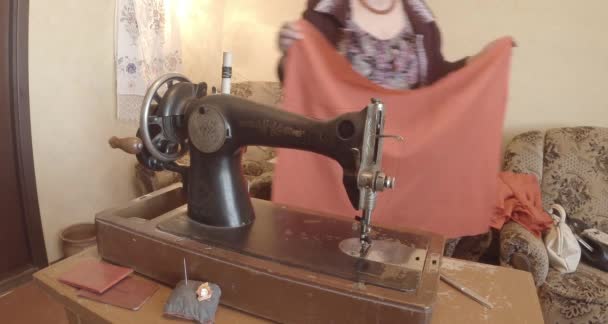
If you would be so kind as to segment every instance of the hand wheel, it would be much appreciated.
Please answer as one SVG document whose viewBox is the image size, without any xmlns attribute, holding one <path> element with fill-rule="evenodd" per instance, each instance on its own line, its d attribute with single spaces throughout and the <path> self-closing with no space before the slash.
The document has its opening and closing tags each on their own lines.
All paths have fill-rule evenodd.
<svg viewBox="0 0 608 324">
<path fill-rule="evenodd" d="M 171 73 L 163 76 L 156 80 L 149 88 L 142 103 L 140 119 L 140 129 L 139 134 L 145 148 L 152 157 L 162 162 L 172 162 L 183 156 L 187 151 L 187 139 L 178 137 L 173 126 L 175 116 L 168 116 L 164 114 L 161 107 L 162 95 L 169 89 L 179 83 L 191 81 L 181 74 Z"/>
</svg>

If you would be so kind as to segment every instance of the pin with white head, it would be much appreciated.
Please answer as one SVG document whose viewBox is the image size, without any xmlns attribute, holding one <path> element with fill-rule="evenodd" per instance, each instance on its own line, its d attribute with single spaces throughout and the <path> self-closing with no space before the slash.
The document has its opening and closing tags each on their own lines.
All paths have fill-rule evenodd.
<svg viewBox="0 0 608 324">
<path fill-rule="evenodd" d="M 222 77 L 221 86 L 220 90 L 222 94 L 230 94 L 231 92 L 232 65 L 232 52 L 224 52 L 223 54 L 222 73 Z"/>
</svg>

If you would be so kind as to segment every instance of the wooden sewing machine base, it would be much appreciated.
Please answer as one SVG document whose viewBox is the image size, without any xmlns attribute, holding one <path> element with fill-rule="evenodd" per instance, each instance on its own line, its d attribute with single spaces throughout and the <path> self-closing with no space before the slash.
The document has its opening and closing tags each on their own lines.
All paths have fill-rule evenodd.
<svg viewBox="0 0 608 324">
<path fill-rule="evenodd" d="M 188 276 L 192 279 L 214 282 L 222 288 L 221 304 L 278 322 L 295 323 L 430 323 L 439 279 L 439 268 L 444 242 L 442 237 L 420 232 L 389 230 L 376 227 L 373 238 L 383 242 L 397 242 L 403 248 L 371 251 L 368 260 L 345 254 L 340 248 L 340 244 L 356 237 L 358 232 L 351 221 L 307 211 L 279 206 L 267 201 L 253 200 L 256 217 L 254 224 L 237 229 L 222 229 L 199 225 L 187 218 L 181 186 L 177 184 L 134 200 L 122 206 L 101 212 L 96 217 L 98 245 L 99 253 L 105 260 L 135 269 L 139 273 L 172 286 L 184 278 L 183 260 L 186 260 Z M 392 261 L 381 263 L 382 257 Z"/>
</svg>

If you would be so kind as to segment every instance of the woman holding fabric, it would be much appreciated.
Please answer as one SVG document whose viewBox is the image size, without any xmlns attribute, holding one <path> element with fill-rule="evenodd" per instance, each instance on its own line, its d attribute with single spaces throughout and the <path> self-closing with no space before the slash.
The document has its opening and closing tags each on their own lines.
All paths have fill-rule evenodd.
<svg viewBox="0 0 608 324">
<path fill-rule="evenodd" d="M 431 12 L 423 0 L 309 0 L 303 16 L 304 22 L 310 25 L 350 63 L 350 67 L 359 75 L 373 83 L 368 89 L 378 86 L 374 93 L 388 93 L 386 97 L 392 96 L 391 91 L 415 90 L 430 85 L 471 62 L 476 56 L 452 62 L 446 60 L 441 51 L 441 38 L 439 29 Z M 439 218 L 421 225 L 420 216 L 403 220 L 395 216 L 395 212 L 406 215 L 413 209 L 402 208 L 393 198 L 393 208 L 390 212 L 385 208 L 384 213 L 393 215 L 379 215 L 388 222 L 383 224 L 410 227 L 418 227 L 437 232 L 451 238 L 452 246 L 448 246 L 449 251 L 462 236 L 482 234 L 472 240 L 477 242 L 480 238 L 487 240 L 490 214 L 465 220 L 447 213 Z M 311 180 L 288 174 L 286 163 L 294 165 L 305 157 L 299 155 L 297 159 L 290 155 L 300 153 L 280 152 L 273 187 L 273 200 L 281 203 L 309 205 L 313 202 L 304 191 L 315 188 Z M 285 63 L 288 51 L 296 42 L 304 38 L 301 28 L 297 23 L 287 23 L 280 30 L 278 42 L 283 55 L 278 70 L 280 79 L 285 80 Z M 470 224 L 487 216 L 488 224 L 476 225 L 474 230 L 463 229 L 463 225 L 445 226 L 434 224 L 438 222 L 450 223 L 459 222 Z M 316 165 L 309 170 L 315 170 L 319 173 L 339 172 L 315 160 L 309 162 Z M 321 202 L 308 208 L 328 211 L 331 202 L 324 204 Z M 441 214 L 437 206 L 428 206 L 435 215 Z M 405 165 L 400 158 L 396 158 L 394 165 Z M 494 149 L 487 146 L 485 154 L 493 154 Z M 336 200 L 343 199 L 338 196 L 340 188 L 335 187 Z M 392 109 L 387 115 L 389 119 L 396 115 Z M 340 208 L 335 213 L 345 213 L 345 208 Z M 293 177 L 294 181 L 285 181 L 289 177 Z M 325 118 L 326 116 L 311 116 L 317 118 Z M 410 179 L 397 179 L 404 182 Z M 455 206 L 453 201 L 448 208 Z M 483 198 L 488 200 L 489 194 Z M 280 155 L 285 153 L 285 159 Z M 422 208 L 415 212 L 426 210 Z"/>
</svg>

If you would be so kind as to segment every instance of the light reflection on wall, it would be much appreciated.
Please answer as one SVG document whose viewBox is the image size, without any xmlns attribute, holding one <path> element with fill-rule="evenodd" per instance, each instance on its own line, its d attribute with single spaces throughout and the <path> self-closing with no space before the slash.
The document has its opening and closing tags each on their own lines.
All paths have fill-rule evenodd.
<svg viewBox="0 0 608 324">
<path fill-rule="evenodd" d="M 280 55 L 276 47 L 276 37 L 281 24 L 286 21 L 297 19 L 305 6 L 306 0 L 173 0 L 169 2 L 179 21 L 180 34 L 182 38 L 183 62 L 183 72 L 194 81 L 204 81 L 212 85 L 218 86 L 220 78 L 221 55 L 223 51 L 232 51 L 234 58 L 234 81 L 246 81 L 250 80 L 265 81 L 276 79 L 276 65 Z"/>
<path fill-rule="evenodd" d="M 306 0 L 227 0 L 225 5 L 222 49 L 233 52 L 234 60 L 234 77 L 236 81 L 271 81 L 276 80 L 276 68 L 280 55 L 276 45 L 277 34 L 281 25 L 287 21 L 292 21 L 299 18 L 306 5 Z"/>
<path fill-rule="evenodd" d="M 221 65 L 223 20 L 225 1 L 221 0 L 175 0 L 171 1 L 179 21 L 183 55 L 183 73 L 196 82 L 204 81 L 211 85 L 219 86 Z"/>
</svg>

